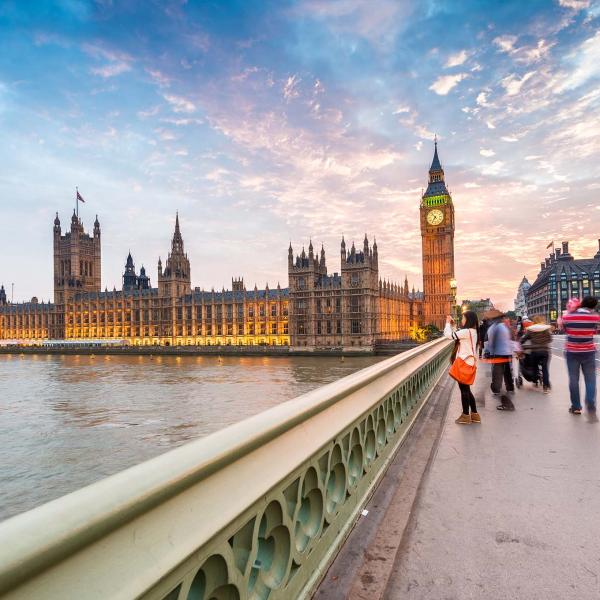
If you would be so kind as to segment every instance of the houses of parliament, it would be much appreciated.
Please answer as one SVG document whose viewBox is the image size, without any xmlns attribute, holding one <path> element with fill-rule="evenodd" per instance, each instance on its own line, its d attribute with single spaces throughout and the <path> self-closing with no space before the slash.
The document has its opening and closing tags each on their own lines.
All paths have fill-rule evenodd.
<svg viewBox="0 0 600 600">
<path fill-rule="evenodd" d="M 192 287 L 191 269 L 177 215 L 170 249 L 164 265 L 158 260 L 155 288 L 143 267 L 137 273 L 131 253 L 127 257 L 120 290 L 101 291 L 101 229 L 97 216 L 90 234 L 74 211 L 68 231 L 63 232 L 57 212 L 53 227 L 54 302 L 41 304 L 35 298 L 25 303 L 8 303 L 4 286 L 0 287 L 0 343 L 39 344 L 47 340 L 94 341 L 116 341 L 130 345 L 276 345 L 305 350 L 333 349 L 371 351 L 377 342 L 408 339 L 416 327 L 432 324 L 441 329 L 453 306 L 452 283 L 454 276 L 454 210 L 451 197 L 446 187 L 436 143 L 427 188 L 420 201 L 420 221 L 422 244 L 423 291 L 410 290 L 406 278 L 402 285 L 380 279 L 378 245 L 365 237 L 361 247 L 348 246 L 342 236 L 339 256 L 340 270 L 330 273 L 324 248 L 315 249 L 311 243 L 296 256 L 291 245 L 288 250 L 288 288 L 246 289 L 243 279 L 233 279 L 231 290 L 205 291 Z"/>
</svg>

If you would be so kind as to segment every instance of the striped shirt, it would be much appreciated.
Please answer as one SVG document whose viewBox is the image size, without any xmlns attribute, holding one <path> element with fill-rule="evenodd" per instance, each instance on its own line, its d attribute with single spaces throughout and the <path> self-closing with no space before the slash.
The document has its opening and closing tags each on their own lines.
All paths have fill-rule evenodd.
<svg viewBox="0 0 600 600">
<path fill-rule="evenodd" d="M 566 352 L 582 353 L 583 352 L 595 352 L 594 336 L 597 332 L 600 321 L 600 315 L 597 313 L 584 308 L 581 308 L 573 312 L 565 314 L 562 318 L 563 325 L 567 338 L 565 348 Z"/>
</svg>

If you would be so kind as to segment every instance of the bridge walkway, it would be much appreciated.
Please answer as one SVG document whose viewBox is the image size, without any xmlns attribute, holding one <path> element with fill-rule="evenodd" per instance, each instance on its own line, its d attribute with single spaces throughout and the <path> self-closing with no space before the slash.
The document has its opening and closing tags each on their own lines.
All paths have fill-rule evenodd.
<svg viewBox="0 0 600 600">
<path fill-rule="evenodd" d="M 546 396 L 527 383 L 515 396 L 516 412 L 498 412 L 489 389 L 489 367 L 481 364 L 475 389 L 483 424 L 460 426 L 453 421 L 461 413 L 458 389 L 453 385 L 450 406 L 442 422 L 442 431 L 412 505 L 394 498 L 378 514 L 377 495 L 370 502 L 377 531 L 371 531 L 361 522 L 356 526 L 365 542 L 362 548 L 359 537 L 350 537 L 346 545 L 354 544 L 355 569 L 351 578 L 343 576 L 343 567 L 352 568 L 345 547 L 332 567 L 315 598 L 336 598 L 401 600 L 478 599 L 494 600 L 555 598 L 585 600 L 600 599 L 600 424 L 588 423 L 585 416 L 570 415 L 565 361 L 561 351 L 561 342 L 557 340 L 551 363 L 552 392 Z M 395 531 L 400 513 L 405 515 L 406 527 Z M 397 480 L 400 486 L 410 483 L 410 472 Z M 334 585 L 336 576 L 347 583 Z"/>
</svg>

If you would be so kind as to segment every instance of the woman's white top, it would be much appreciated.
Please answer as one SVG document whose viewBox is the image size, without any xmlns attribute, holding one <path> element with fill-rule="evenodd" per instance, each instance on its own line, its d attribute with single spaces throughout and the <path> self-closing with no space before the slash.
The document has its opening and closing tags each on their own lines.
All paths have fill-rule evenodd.
<svg viewBox="0 0 600 600">
<path fill-rule="evenodd" d="M 446 323 L 443 334 L 446 338 L 454 340 L 459 340 L 459 347 L 456 356 L 459 357 L 467 362 L 467 364 L 473 365 L 474 363 L 472 359 L 467 360 L 467 358 L 471 356 L 475 357 L 475 362 L 477 355 L 477 330 L 473 329 L 462 329 L 454 330 L 450 323 Z"/>
</svg>

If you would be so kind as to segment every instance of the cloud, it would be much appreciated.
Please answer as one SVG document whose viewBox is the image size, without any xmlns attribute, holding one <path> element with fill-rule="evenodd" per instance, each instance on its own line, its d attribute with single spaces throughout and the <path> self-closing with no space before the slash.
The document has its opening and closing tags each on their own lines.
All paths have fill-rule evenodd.
<svg viewBox="0 0 600 600">
<path fill-rule="evenodd" d="M 91 71 L 92 74 L 100 76 L 104 78 L 108 78 L 116 76 L 121 74 L 125 72 L 131 71 L 131 67 L 129 64 L 122 62 L 118 62 L 100 67 L 92 68 Z"/>
<path fill-rule="evenodd" d="M 290 102 L 289 101 L 298 97 L 300 93 L 298 89 L 298 86 L 301 80 L 295 73 L 293 76 L 288 77 L 283 87 L 283 95 L 286 101 Z"/>
<path fill-rule="evenodd" d="M 514 50 L 514 45 L 517 41 L 517 37 L 512 35 L 505 35 L 494 38 L 493 42 L 498 48 L 502 52 L 509 53 Z"/>
<path fill-rule="evenodd" d="M 404 105 L 399 105 L 393 113 L 394 115 L 408 113 L 410 112 L 410 108 L 408 106 Z"/>
<path fill-rule="evenodd" d="M 446 95 L 461 81 L 469 76 L 465 73 L 460 73 L 452 75 L 446 75 L 438 77 L 434 83 L 428 88 L 433 91 L 439 95 Z"/>
<path fill-rule="evenodd" d="M 449 56 L 444 66 L 446 68 L 450 68 L 462 65 L 467 59 L 469 55 L 465 49 L 460 51 Z"/>
<path fill-rule="evenodd" d="M 193 102 L 183 97 L 170 94 L 166 94 L 162 96 L 171 106 L 174 112 L 179 113 L 192 113 L 196 111 L 196 107 Z"/>
<path fill-rule="evenodd" d="M 545 39 L 540 39 L 535 46 L 529 47 L 523 47 L 515 50 L 514 55 L 517 61 L 522 63 L 529 64 L 539 61 L 546 57 L 551 49 L 556 43 L 547 43 Z"/>
<path fill-rule="evenodd" d="M 150 69 L 146 69 L 146 72 L 151 76 L 152 80 L 156 83 L 161 87 L 169 87 L 171 81 L 171 77 L 158 70 Z"/>
<path fill-rule="evenodd" d="M 476 103 L 481 106 L 487 106 L 487 104 L 488 92 L 483 91 L 478 94 L 478 95 L 476 99 Z"/>
<path fill-rule="evenodd" d="M 137 116 L 142 119 L 143 119 L 155 116 L 159 113 L 160 109 L 159 105 L 145 110 L 141 110 L 137 112 Z"/>
<path fill-rule="evenodd" d="M 82 49 L 85 53 L 97 60 L 105 60 L 110 62 L 105 65 L 91 68 L 90 72 L 95 75 L 105 78 L 110 78 L 131 70 L 131 65 L 133 61 L 132 57 L 127 53 L 107 47 L 103 45 L 90 43 L 84 43 Z"/>
<path fill-rule="evenodd" d="M 435 133 L 429 130 L 425 127 L 421 125 L 417 125 L 415 128 L 415 134 L 422 139 L 433 140 L 435 136 Z"/>
<path fill-rule="evenodd" d="M 483 175 L 498 175 L 503 170 L 505 162 L 500 161 L 492 162 L 494 163 L 479 166 L 480 170 Z"/>
<path fill-rule="evenodd" d="M 512 143 L 513 142 L 518 142 L 518 138 L 513 136 L 502 136 L 501 139 L 503 141 Z"/>
<path fill-rule="evenodd" d="M 495 156 L 495 152 L 491 149 L 487 149 L 481 148 L 480 151 L 480 155 L 486 157 L 490 157 Z"/>
<path fill-rule="evenodd" d="M 508 76 L 501 80 L 501 84 L 505 89 L 508 96 L 518 95 L 521 89 L 521 88 L 537 71 L 532 71 L 527 73 L 520 79 L 514 74 Z"/>
<path fill-rule="evenodd" d="M 578 87 L 589 80 L 600 76 L 600 31 L 597 31 L 595 35 L 585 40 L 579 47 L 571 58 L 571 61 L 575 68 L 571 73 L 557 89 L 558 93 L 568 89 L 572 89 Z"/>
<path fill-rule="evenodd" d="M 590 4 L 590 0 L 558 0 L 559 5 L 565 8 L 569 8 L 577 11 L 589 8 Z"/>
<path fill-rule="evenodd" d="M 388 50 L 393 48 L 401 24 L 409 24 L 410 15 L 417 10 L 413 3 L 394 0 L 378 0 L 376 10 L 371 3 L 361 0 L 343 0 L 339 1 L 323 0 L 299 0 L 290 10 L 290 15 L 294 20 L 298 16 L 316 21 L 320 26 L 324 26 L 338 38 L 362 38 L 379 50 Z"/>
</svg>

